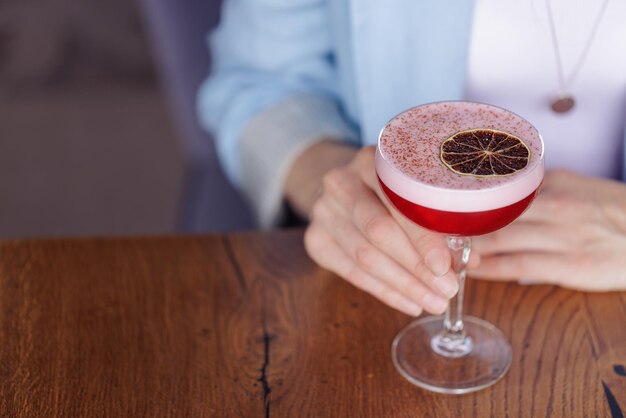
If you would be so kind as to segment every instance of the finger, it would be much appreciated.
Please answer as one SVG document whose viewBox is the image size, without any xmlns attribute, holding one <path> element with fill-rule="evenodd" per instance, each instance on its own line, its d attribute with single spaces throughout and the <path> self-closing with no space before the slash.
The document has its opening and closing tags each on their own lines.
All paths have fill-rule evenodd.
<svg viewBox="0 0 626 418">
<path fill-rule="evenodd" d="M 397 221 L 410 239 L 412 244 L 424 258 L 435 275 L 440 272 L 451 268 L 451 259 L 450 252 L 447 246 L 446 239 L 443 234 L 431 231 L 424 228 L 402 215 L 399 211 L 392 207 L 391 211 L 392 215 Z M 475 267 L 479 265 L 480 261 L 480 256 L 478 252 L 471 251 L 468 263 L 468 267 Z"/>
<path fill-rule="evenodd" d="M 361 195 L 369 189 L 363 183 L 358 175 L 348 168 L 342 167 L 331 171 L 324 176 L 323 183 L 323 197 L 328 197 L 338 210 L 347 216 L 351 213 L 355 204 Z"/>
<path fill-rule="evenodd" d="M 407 218 L 398 211 L 389 200 L 384 193 L 375 174 L 374 163 L 375 148 L 372 147 L 359 153 L 357 157 L 357 163 L 354 167 L 364 184 L 375 193 L 379 200 L 391 215 L 399 224 L 409 238 L 414 247 L 427 263 L 432 272 L 437 276 L 442 276 L 447 273 L 451 266 L 451 258 L 444 238 L 441 234 L 426 230 Z M 477 266 L 481 260 L 478 254 L 471 253 L 467 266 Z"/>
<path fill-rule="evenodd" d="M 571 191 L 557 186 L 542 190 L 530 206 L 518 219 L 533 222 L 543 222 L 559 224 L 565 224 L 579 221 L 588 212 L 589 208 L 593 206 L 588 198 L 582 197 Z"/>
<path fill-rule="evenodd" d="M 540 222 L 551 221 L 554 217 L 554 206 L 552 202 L 552 192 L 549 190 L 542 189 L 526 210 L 519 216 L 518 220 L 521 220 L 533 222 Z"/>
<path fill-rule="evenodd" d="M 447 299 L 456 293 L 448 290 L 449 297 L 437 288 L 439 281 L 422 266 L 421 276 L 417 277 L 407 271 L 390 257 L 368 242 L 354 225 L 347 221 L 332 223 L 324 225 L 329 235 L 333 236 L 334 240 L 361 270 L 394 288 L 398 292 L 412 300 L 432 313 L 441 313 L 447 308 Z M 432 285 L 436 289 L 429 289 L 428 284 Z"/>
<path fill-rule="evenodd" d="M 527 281 L 560 284 L 567 274 L 567 269 L 569 262 L 565 255 L 556 253 L 533 253 L 523 252 L 519 253 L 490 256 L 482 258 L 480 266 L 469 271 L 470 276 L 483 279 L 508 281 L 524 279 Z"/>
<path fill-rule="evenodd" d="M 325 177 L 323 201 L 315 206 L 312 216 L 316 219 L 327 219 L 326 226 L 331 234 L 337 238 L 337 233 L 333 231 L 338 215 L 354 220 L 356 227 L 379 249 L 393 258 L 409 272 L 423 279 L 433 290 L 446 297 L 451 297 L 459 290 L 456 275 L 450 271 L 450 256 L 443 239 L 440 235 L 430 232 L 413 224 L 407 225 L 414 233 L 411 240 L 390 214 L 377 195 L 350 169 L 340 169 L 334 171 Z M 431 274 L 425 274 L 424 261 L 429 267 Z M 319 212 L 332 209 L 336 214 Z M 428 239 L 419 239 L 424 235 L 430 235 Z"/>
<path fill-rule="evenodd" d="M 484 256 L 498 253 L 517 252 L 539 252 L 543 251 L 556 252 L 560 252 L 565 251 L 571 248 L 572 244 L 571 234 L 559 226 L 543 223 L 523 221 L 518 221 L 498 231 L 485 235 L 474 238 L 472 242 L 475 250 Z"/>
<path fill-rule="evenodd" d="M 418 316 L 423 312 L 422 307 L 406 297 L 388 285 L 362 270 L 355 265 L 351 265 L 346 274 L 345 279 L 356 287 L 368 293 L 387 305 L 408 315 L 414 316 Z"/>
<path fill-rule="evenodd" d="M 481 257 L 478 251 L 471 251 L 467 266 L 467 269 L 471 269 L 476 268 L 480 265 L 481 261 Z"/>
<path fill-rule="evenodd" d="M 346 279 L 350 283 L 372 295 L 389 306 L 411 316 L 418 316 L 422 311 L 421 306 L 395 290 L 390 286 L 358 268 L 328 233 L 318 225 L 311 225 L 307 230 L 305 236 L 305 245 L 308 253 L 319 265 Z"/>
<path fill-rule="evenodd" d="M 445 238 L 440 234 L 426 230 L 408 219 L 397 211 L 385 196 L 374 173 L 369 169 L 370 165 L 365 163 L 357 164 L 356 168 L 362 181 L 377 198 L 377 205 L 372 204 L 373 199 L 366 201 L 355 201 L 352 215 L 358 228 L 380 248 L 384 250 L 378 243 L 379 239 L 384 240 L 386 235 L 396 237 L 400 235 L 396 232 L 390 228 L 389 214 L 399 225 L 412 247 L 416 249 L 418 253 L 435 276 L 442 277 L 449 272 L 451 265 L 451 258 L 445 242 Z M 406 251 L 401 253 L 403 258 L 396 260 L 412 272 L 414 261 L 406 258 L 410 253 Z M 374 150 L 369 153 L 361 153 L 359 159 L 374 159 Z M 478 259 L 475 255 L 471 260 L 472 265 L 477 265 Z M 459 288 L 456 282 L 456 276 L 452 274 L 455 288 Z M 406 248 L 406 240 L 397 244 Z M 395 254 L 395 252 L 386 251 L 390 254 Z"/>
<path fill-rule="evenodd" d="M 432 265 L 431 269 L 436 275 L 437 267 L 434 267 L 437 262 L 433 261 L 438 257 L 443 259 L 443 263 L 439 262 L 439 266 L 443 265 L 448 268 L 452 268 L 451 261 L 450 251 L 447 245 L 446 238 L 443 234 L 425 229 L 407 218 L 394 209 L 394 213 L 398 215 L 393 217 L 400 223 L 402 228 L 410 238 L 413 245 L 427 262 L 428 265 Z M 468 260 L 468 267 L 474 267 L 479 265 L 480 261 L 480 255 L 478 252 L 470 251 L 470 256 Z M 434 249 L 440 254 L 429 254 Z"/>
<path fill-rule="evenodd" d="M 428 256 L 424 258 L 402 228 L 376 196 L 369 190 L 354 206 L 352 217 L 354 224 L 360 233 L 372 244 L 383 253 L 389 256 L 409 273 L 422 279 L 431 289 L 445 297 L 450 298 L 458 292 L 458 281 L 453 272 L 449 272 L 450 268 L 450 259 L 449 254 L 445 247 L 443 248 L 444 256 L 437 259 L 432 258 L 434 248 L 425 248 L 429 244 L 424 241 L 419 242 Z M 422 234 L 435 235 L 427 231 L 422 230 Z M 427 262 L 435 260 L 434 265 Z"/>
</svg>

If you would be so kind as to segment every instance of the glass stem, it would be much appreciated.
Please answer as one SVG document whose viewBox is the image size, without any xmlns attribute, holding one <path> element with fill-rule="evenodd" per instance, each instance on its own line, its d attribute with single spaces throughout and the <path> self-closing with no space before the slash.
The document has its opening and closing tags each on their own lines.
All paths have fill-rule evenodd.
<svg viewBox="0 0 626 418">
<path fill-rule="evenodd" d="M 439 334 L 434 337 L 431 343 L 432 348 L 438 353 L 447 357 L 460 357 L 466 355 L 471 351 L 472 343 L 470 338 L 466 336 L 463 324 L 463 307 L 464 287 L 466 275 L 466 267 L 469 260 L 471 249 L 471 239 L 468 237 L 451 237 L 446 237 L 452 260 L 452 267 L 458 278 L 459 282 L 459 290 L 456 296 L 451 299 L 444 316 L 443 329 Z"/>
</svg>

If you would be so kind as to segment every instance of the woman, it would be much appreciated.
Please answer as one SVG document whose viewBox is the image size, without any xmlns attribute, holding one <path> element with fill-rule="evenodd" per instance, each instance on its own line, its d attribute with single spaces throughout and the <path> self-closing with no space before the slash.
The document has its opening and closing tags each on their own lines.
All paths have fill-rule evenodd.
<svg viewBox="0 0 626 418">
<path fill-rule="evenodd" d="M 529 283 L 551 283 L 584 290 L 626 289 L 626 208 L 626 187 L 619 181 L 623 165 L 624 123 L 626 119 L 626 55 L 619 50 L 626 42 L 626 4 L 601 0 L 574 5 L 564 0 L 505 1 L 497 0 L 455 1 L 435 0 L 382 2 L 375 0 L 226 0 L 221 23 L 211 39 L 215 69 L 199 93 L 199 115 L 206 127 L 215 133 L 219 154 L 229 177 L 250 199 L 264 228 L 279 223 L 286 207 L 310 221 L 304 241 L 312 259 L 393 307 L 411 315 L 442 312 L 458 289 L 443 237 L 410 224 L 388 205 L 376 183 L 372 149 L 380 129 L 390 117 L 411 106 L 439 100 L 468 99 L 503 106 L 529 119 L 542 132 L 548 151 L 547 172 L 543 191 L 527 213 L 503 231 L 475 239 L 471 274 L 481 278 L 522 280 Z"/>
</svg>

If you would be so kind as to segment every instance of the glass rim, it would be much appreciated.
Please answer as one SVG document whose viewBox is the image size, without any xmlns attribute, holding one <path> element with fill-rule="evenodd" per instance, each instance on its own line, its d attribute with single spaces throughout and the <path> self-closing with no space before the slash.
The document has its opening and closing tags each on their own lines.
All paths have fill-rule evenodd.
<svg viewBox="0 0 626 418">
<path fill-rule="evenodd" d="M 447 191 L 467 196 L 509 188 L 514 185 L 518 184 L 530 175 L 534 173 L 537 168 L 544 165 L 545 145 L 543 138 L 537 128 L 532 123 L 522 116 L 514 112 L 502 107 L 482 102 L 465 100 L 442 100 L 438 101 L 425 103 L 408 108 L 396 114 L 385 123 L 378 134 L 376 149 L 376 154 L 380 155 L 382 161 L 393 171 L 397 173 L 404 179 L 421 187 L 435 191 Z M 493 108 L 513 115 L 528 123 L 539 139 L 541 147 L 540 155 L 534 166 L 526 170 L 518 176 L 512 181 L 499 184 L 489 187 L 478 189 L 454 189 L 439 187 L 418 180 L 408 175 L 386 159 L 381 151 L 380 141 L 383 133 L 389 124 L 391 122 L 399 116 L 412 110 L 447 103 L 462 103 L 475 104 Z M 385 183 L 386 186 L 393 190 L 389 184 Z"/>
</svg>

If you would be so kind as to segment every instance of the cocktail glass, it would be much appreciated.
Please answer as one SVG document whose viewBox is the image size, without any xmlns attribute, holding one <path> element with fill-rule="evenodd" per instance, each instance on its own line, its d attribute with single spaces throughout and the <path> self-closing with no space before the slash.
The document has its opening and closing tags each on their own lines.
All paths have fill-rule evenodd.
<svg viewBox="0 0 626 418">
<path fill-rule="evenodd" d="M 457 101 L 432 103 L 410 109 L 394 117 L 381 131 L 376 152 L 376 170 L 381 187 L 391 203 L 405 216 L 422 227 L 444 234 L 452 257 L 452 267 L 459 278 L 459 292 L 450 302 L 444 316 L 429 316 L 417 319 L 402 330 L 393 341 L 392 356 L 395 367 L 407 380 L 423 388 L 439 393 L 460 394 L 479 390 L 495 384 L 508 371 L 512 357 L 511 347 L 500 331 L 488 322 L 471 316 L 463 316 L 464 285 L 471 248 L 471 236 L 493 232 L 512 222 L 526 210 L 538 192 L 544 173 L 543 141 L 535 128 L 523 118 L 502 108 L 479 103 Z M 527 155 L 526 165 L 516 170 L 505 168 L 520 161 L 519 155 Z M 468 136 L 470 142 L 443 146 L 444 141 Z M 524 146 L 502 142 L 499 152 L 496 138 L 507 141 L 520 140 Z M 476 154 L 483 159 L 471 173 Z M 489 166 L 483 158 L 493 160 Z M 497 174 L 501 162 L 505 167 Z M 462 156 L 463 152 L 469 152 L 467 158 Z"/>
</svg>

